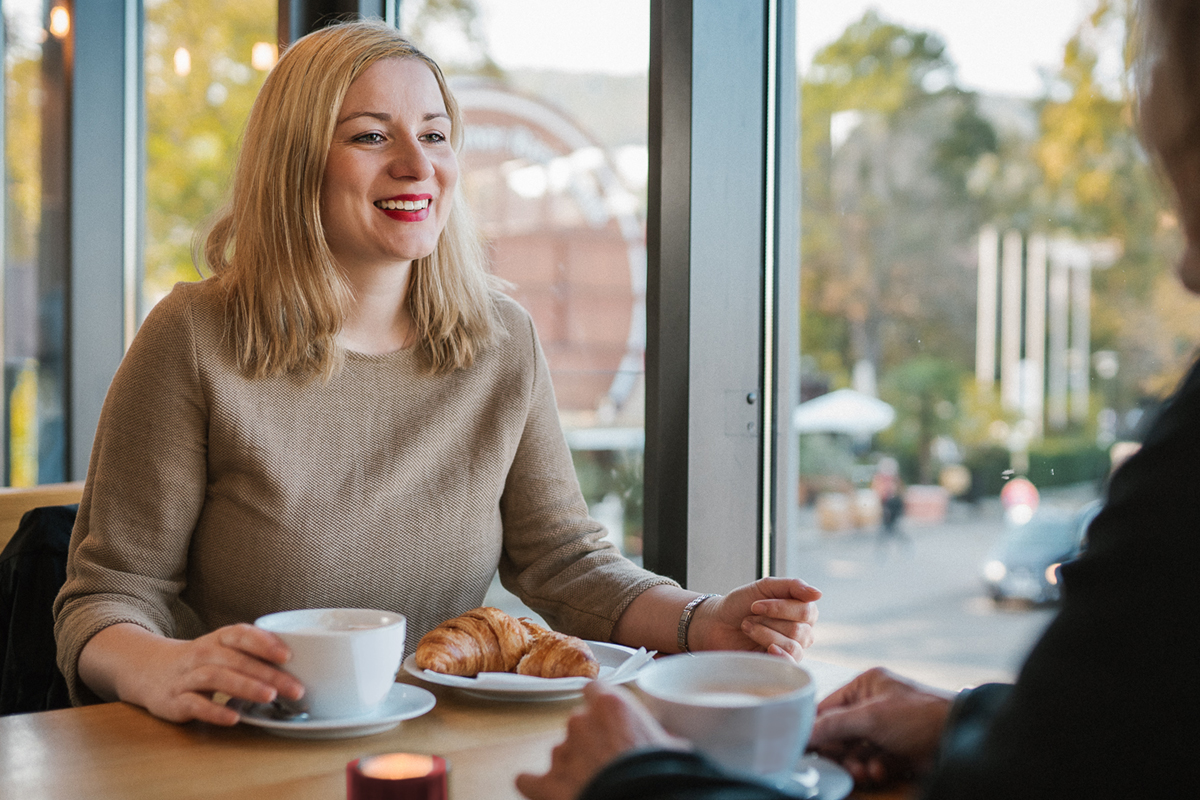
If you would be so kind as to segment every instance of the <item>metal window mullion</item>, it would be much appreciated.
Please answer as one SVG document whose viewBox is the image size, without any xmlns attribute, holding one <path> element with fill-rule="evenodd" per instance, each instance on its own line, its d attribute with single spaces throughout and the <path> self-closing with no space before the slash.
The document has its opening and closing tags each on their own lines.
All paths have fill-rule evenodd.
<svg viewBox="0 0 1200 800">
<path fill-rule="evenodd" d="M 776 159 L 778 113 L 777 76 L 778 60 L 778 0 L 767 0 L 766 9 L 764 124 L 764 163 L 762 311 L 762 368 L 763 400 L 761 404 L 761 470 L 759 510 L 760 520 L 758 578 L 771 574 L 774 551 L 775 529 L 775 474 L 776 470 L 774 400 L 776 394 L 775 369 L 777 331 L 776 324 L 776 292 L 778 280 L 776 269 L 777 232 Z"/>
<path fill-rule="evenodd" d="M 123 109 L 124 113 L 123 136 L 124 152 L 123 175 L 124 180 L 123 193 L 123 351 L 130 347 L 139 325 L 142 268 L 141 263 L 142 211 L 144 179 L 143 158 L 145 140 L 142 122 L 144 106 L 143 79 L 144 52 L 142 47 L 143 13 L 142 0 L 125 0 Z"/>
<path fill-rule="evenodd" d="M 70 242 L 67 284 L 67 375 L 65 391 L 67 479 L 85 477 L 103 399 L 123 355 L 126 332 L 126 284 L 128 224 L 126 202 L 136 203 L 136 198 L 127 197 L 126 72 L 129 63 L 126 53 L 128 3 L 80 3 L 74 5 L 69 122 L 69 194 L 67 236 Z M 142 24 L 139 13 L 134 29 Z"/>
<path fill-rule="evenodd" d="M 644 517 L 644 562 L 649 568 L 687 584 L 688 526 L 688 432 L 690 287 L 688 268 L 691 219 L 691 89 L 692 11 L 690 2 L 651 1 L 651 33 L 647 247 L 647 319 Z"/>
<path fill-rule="evenodd" d="M 799 87 L 796 48 L 796 0 L 775 0 L 773 43 L 775 47 L 775 129 L 772 202 L 775 206 L 773 236 L 775 291 L 773 394 L 774 426 L 770 433 L 774 443 L 773 501 L 770 508 L 773 533 L 770 575 L 800 575 L 796 545 L 799 539 L 799 442 L 792 425 L 792 413 L 799 401 L 800 197 L 799 140 Z"/>
</svg>

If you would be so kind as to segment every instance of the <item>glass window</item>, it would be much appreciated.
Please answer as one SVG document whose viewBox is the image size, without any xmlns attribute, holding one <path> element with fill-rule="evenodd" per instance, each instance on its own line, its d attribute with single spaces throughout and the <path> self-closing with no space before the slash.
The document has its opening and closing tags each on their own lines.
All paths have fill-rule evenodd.
<svg viewBox="0 0 1200 800">
<path fill-rule="evenodd" d="M 484 0 L 469 13 L 456 4 L 428 0 L 402 4 L 402 28 L 441 64 L 466 117 L 462 188 L 490 249 L 493 272 L 513 283 L 511 294 L 531 313 L 548 360 L 562 421 L 585 496 L 595 517 L 606 524 L 615 542 L 636 559 L 641 553 L 645 321 L 645 214 L 649 2 L 551 4 L 508 0 Z"/>
<path fill-rule="evenodd" d="M 142 316 L 177 283 L 200 278 L 191 256 L 194 231 L 224 202 L 244 124 L 262 82 L 277 57 L 277 3 L 273 0 L 190 0 L 186 2 L 145 1 L 146 180 L 146 229 Z"/>
<path fill-rule="evenodd" d="M 64 388 L 65 384 L 65 322 L 67 183 L 66 103 L 68 85 L 64 42 L 70 30 L 65 7 L 52 7 L 37 0 L 5 0 L 3 7 L 6 40 L 4 44 L 4 131 L 6 179 L 4 202 L 3 329 L 4 373 L 4 485 L 25 486 L 65 480 Z"/>
<path fill-rule="evenodd" d="M 1083 8 L 1019 2 L 991 8 L 948 2 L 938 16 L 921 17 L 913 3 L 881 1 L 873 9 L 812 2 L 800 4 L 798 29 L 802 79 L 801 401 L 800 411 L 803 576 L 824 590 L 816 657 L 863 667 L 883 662 L 947 688 L 1011 677 L 1054 610 L 1058 562 L 1074 555 L 1078 541 L 1071 513 L 1087 515 L 1124 440 L 1138 438 L 1138 424 L 1180 374 L 1196 344 L 1195 308 L 1168 308 L 1160 297 L 1178 298 L 1167 264 L 1178 247 L 1177 225 L 1156 184 L 1132 126 L 1131 83 L 1124 69 L 1126 3 L 1086 2 Z"/>
</svg>

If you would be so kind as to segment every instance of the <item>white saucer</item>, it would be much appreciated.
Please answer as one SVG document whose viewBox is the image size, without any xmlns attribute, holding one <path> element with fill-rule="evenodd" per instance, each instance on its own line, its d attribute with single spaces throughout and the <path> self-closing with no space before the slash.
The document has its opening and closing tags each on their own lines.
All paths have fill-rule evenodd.
<svg viewBox="0 0 1200 800">
<path fill-rule="evenodd" d="M 803 756 L 794 766 L 794 773 L 801 780 L 788 782 L 778 788 L 800 800 L 841 800 L 852 792 L 854 782 L 850 774 L 837 764 L 814 753 L 810 753 Z"/>
<path fill-rule="evenodd" d="M 403 661 L 403 669 L 415 677 L 428 683 L 454 688 L 470 696 L 491 700 L 524 702 L 572 699 L 581 697 L 583 688 L 591 679 L 582 677 L 556 678 L 551 679 L 504 673 L 482 673 L 474 678 L 442 674 L 417 667 L 414 652 Z M 636 678 L 638 669 L 652 658 L 654 654 L 611 643 L 588 640 L 587 643 L 600 665 L 599 677 L 610 683 L 626 683 Z"/>
<path fill-rule="evenodd" d="M 292 738 L 309 739 L 330 739 L 359 737 L 383 732 L 396 727 L 404 720 L 423 715 L 432 709 L 436 702 L 434 695 L 425 689 L 405 684 L 395 683 L 380 707 L 370 714 L 347 719 L 309 720 L 305 714 L 298 718 L 283 720 L 271 716 L 271 706 L 263 704 L 253 704 L 238 709 L 243 723 L 264 728 L 275 735 Z"/>
</svg>

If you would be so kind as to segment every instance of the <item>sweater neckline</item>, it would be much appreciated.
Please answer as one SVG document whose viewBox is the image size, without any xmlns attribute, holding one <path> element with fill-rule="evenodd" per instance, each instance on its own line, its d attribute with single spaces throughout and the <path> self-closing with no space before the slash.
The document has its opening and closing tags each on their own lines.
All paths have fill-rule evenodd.
<svg viewBox="0 0 1200 800">
<path fill-rule="evenodd" d="M 359 362 L 369 364 L 383 364 L 395 362 L 412 362 L 416 357 L 416 347 L 410 347 L 379 354 L 371 354 L 346 348 L 342 351 L 347 361 Z"/>
</svg>

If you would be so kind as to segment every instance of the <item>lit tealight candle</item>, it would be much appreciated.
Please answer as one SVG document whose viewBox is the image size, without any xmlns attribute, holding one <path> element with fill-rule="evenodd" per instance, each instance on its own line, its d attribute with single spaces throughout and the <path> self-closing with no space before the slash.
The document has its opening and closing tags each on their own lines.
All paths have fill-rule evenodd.
<svg viewBox="0 0 1200 800">
<path fill-rule="evenodd" d="M 446 760 L 439 756 L 404 753 L 391 753 L 357 759 L 347 765 L 347 795 L 350 800 L 447 800 Z"/>
</svg>

